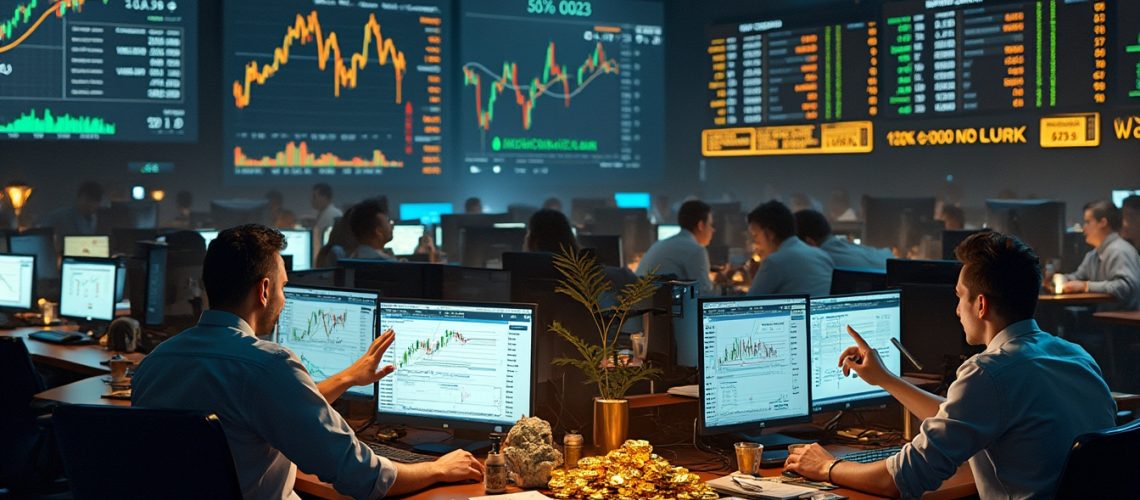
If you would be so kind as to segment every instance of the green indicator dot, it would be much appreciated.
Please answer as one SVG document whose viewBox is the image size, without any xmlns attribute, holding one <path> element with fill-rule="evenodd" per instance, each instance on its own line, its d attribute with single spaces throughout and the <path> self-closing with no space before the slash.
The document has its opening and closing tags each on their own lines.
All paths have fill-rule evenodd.
<svg viewBox="0 0 1140 500">
<path fill-rule="evenodd" d="M 494 137 L 492 141 L 492 149 L 495 151 L 500 151 L 501 149 L 501 139 L 498 137 Z"/>
</svg>

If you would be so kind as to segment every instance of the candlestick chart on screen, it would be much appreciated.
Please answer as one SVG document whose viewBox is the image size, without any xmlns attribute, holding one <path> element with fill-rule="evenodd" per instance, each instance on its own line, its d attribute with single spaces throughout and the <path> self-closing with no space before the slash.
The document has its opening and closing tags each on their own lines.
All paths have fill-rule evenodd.
<svg viewBox="0 0 1140 500">
<path fill-rule="evenodd" d="M 299 1 L 271 1 L 226 2 L 225 11 L 224 86 L 224 154 L 230 176 L 382 175 L 391 180 L 437 178 L 443 173 L 446 103 L 448 2 L 428 0 L 414 4 L 341 3 L 333 5 Z"/>
</svg>

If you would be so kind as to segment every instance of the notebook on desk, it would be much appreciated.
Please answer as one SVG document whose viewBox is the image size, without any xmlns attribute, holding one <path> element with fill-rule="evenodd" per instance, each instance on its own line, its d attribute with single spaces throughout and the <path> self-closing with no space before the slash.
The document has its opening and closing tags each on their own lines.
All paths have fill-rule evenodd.
<svg viewBox="0 0 1140 500">
<path fill-rule="evenodd" d="M 28 337 L 37 340 L 54 344 L 69 345 L 84 345 L 96 343 L 95 339 L 82 333 L 70 331 L 41 330 L 29 334 Z"/>
<path fill-rule="evenodd" d="M 707 484 L 719 493 L 727 494 L 745 498 L 755 498 L 769 500 L 785 500 L 812 497 L 816 495 L 827 495 L 827 499 L 842 499 L 846 497 L 807 487 L 784 483 L 777 480 L 758 478 L 751 476 L 733 474 L 708 481 Z"/>
</svg>

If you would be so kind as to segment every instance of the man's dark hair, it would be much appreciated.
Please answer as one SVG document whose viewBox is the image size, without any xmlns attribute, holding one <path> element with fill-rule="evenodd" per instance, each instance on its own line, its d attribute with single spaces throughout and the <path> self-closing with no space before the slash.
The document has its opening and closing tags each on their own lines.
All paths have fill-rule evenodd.
<svg viewBox="0 0 1140 500">
<path fill-rule="evenodd" d="M 380 222 L 377 216 L 380 214 L 386 214 L 386 201 L 379 198 L 369 198 L 357 204 L 353 207 L 349 216 L 349 225 L 354 236 L 359 242 L 369 237 L 379 227 Z"/>
<path fill-rule="evenodd" d="M 277 267 L 276 256 L 287 247 L 285 238 L 279 231 L 261 224 L 246 224 L 224 230 L 209 244 L 203 264 L 202 279 L 211 308 L 230 308 L 239 306 L 250 291 L 260 280 L 272 274 Z"/>
<path fill-rule="evenodd" d="M 711 206 L 704 202 L 699 200 L 691 200 L 683 203 L 678 212 L 678 224 L 683 228 L 691 232 L 695 231 L 700 222 L 706 221 L 711 211 Z"/>
<path fill-rule="evenodd" d="M 1131 195 L 1122 200 L 1121 208 L 1128 208 L 1128 209 L 1140 211 L 1140 195 Z"/>
<path fill-rule="evenodd" d="M 77 198 L 83 198 L 97 202 L 101 202 L 104 195 L 104 188 L 99 183 L 92 181 L 86 181 L 81 183 L 77 191 Z"/>
<path fill-rule="evenodd" d="M 832 230 L 829 223 L 823 214 L 814 210 L 802 210 L 794 213 L 795 229 L 799 238 L 805 240 L 810 238 L 818 245 L 822 244 L 831 234 Z"/>
<path fill-rule="evenodd" d="M 962 282 L 972 296 L 984 295 L 997 314 L 1008 321 L 1014 322 L 1034 317 L 1042 280 L 1040 261 L 1033 249 L 1014 236 L 991 231 L 985 231 L 969 236 L 955 250 L 955 257 L 963 263 Z"/>
<path fill-rule="evenodd" d="M 571 228 L 570 222 L 562 212 L 552 209 L 540 209 L 530 216 L 527 225 L 527 246 L 529 251 L 557 253 L 561 253 L 566 248 L 579 249 L 578 244 Z"/>
<path fill-rule="evenodd" d="M 470 211 L 476 208 L 480 208 L 482 205 L 481 199 L 477 197 L 470 197 L 465 200 L 465 211 Z"/>
<path fill-rule="evenodd" d="M 325 198 L 332 200 L 333 196 L 333 191 L 330 185 L 326 183 L 318 183 L 313 186 L 313 191 Z"/>
<path fill-rule="evenodd" d="M 747 219 L 748 223 L 757 225 L 762 229 L 771 231 L 778 240 L 782 241 L 795 235 L 795 218 L 787 206 L 775 199 L 758 206 L 748 214 Z"/>
<path fill-rule="evenodd" d="M 1091 209 L 1094 220 L 1107 219 L 1110 228 L 1114 231 L 1119 231 L 1122 225 L 1122 213 L 1114 204 L 1109 201 L 1103 200 L 1099 200 L 1086 204 L 1082 209 L 1087 211 Z"/>
</svg>

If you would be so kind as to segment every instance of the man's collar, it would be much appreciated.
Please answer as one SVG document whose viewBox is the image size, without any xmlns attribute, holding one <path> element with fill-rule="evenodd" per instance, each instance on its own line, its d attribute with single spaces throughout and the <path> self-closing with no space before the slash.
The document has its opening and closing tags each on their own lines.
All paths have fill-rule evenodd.
<svg viewBox="0 0 1140 500">
<path fill-rule="evenodd" d="M 1031 333 L 1041 331 L 1035 319 L 1028 319 L 1009 324 L 988 343 L 985 350 L 989 352 L 997 350 L 1006 343 L 1017 337 Z"/>
<path fill-rule="evenodd" d="M 1120 238 L 1119 233 L 1114 231 L 1109 234 L 1101 243 L 1096 249 L 1098 256 L 1101 255 L 1108 245 L 1114 242 Z"/>
<path fill-rule="evenodd" d="M 205 326 L 214 326 L 235 329 L 240 331 L 244 334 L 252 336 L 256 336 L 256 334 L 250 325 L 242 318 L 231 312 L 214 309 L 203 311 L 198 324 Z"/>
</svg>

